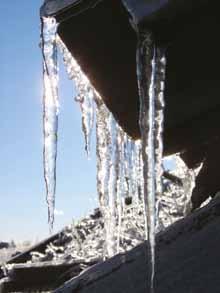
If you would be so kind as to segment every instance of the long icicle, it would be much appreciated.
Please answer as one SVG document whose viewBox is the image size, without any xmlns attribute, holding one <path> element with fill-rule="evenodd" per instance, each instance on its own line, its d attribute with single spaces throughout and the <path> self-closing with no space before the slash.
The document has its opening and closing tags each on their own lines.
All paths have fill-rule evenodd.
<svg viewBox="0 0 220 293">
<path fill-rule="evenodd" d="M 140 210 L 140 205 L 144 204 L 143 203 L 143 199 L 141 202 L 142 197 L 141 192 L 143 181 L 142 179 L 143 177 L 142 171 L 143 169 L 141 165 L 142 150 L 141 149 L 141 141 L 139 140 L 134 142 L 133 159 L 133 174 L 134 180 L 133 178 L 134 184 L 134 192 L 133 199 L 135 203 L 136 209 Z"/>
<path fill-rule="evenodd" d="M 163 49 L 157 47 L 156 51 L 155 62 L 155 116 L 155 133 L 154 137 L 155 141 L 155 161 L 156 183 L 156 198 L 157 206 L 156 210 L 157 218 L 159 213 L 158 208 L 160 200 L 162 196 L 162 184 L 163 166 L 162 162 L 163 156 L 163 139 L 164 117 L 164 109 L 165 105 L 164 96 L 165 83 L 166 69 L 166 59 L 165 54 Z"/>
<path fill-rule="evenodd" d="M 137 75 L 140 100 L 140 126 L 142 142 L 143 171 L 144 181 L 144 208 L 146 232 L 146 238 L 149 241 L 148 250 L 150 261 L 150 265 L 149 267 L 150 273 L 149 292 L 154 293 L 155 256 L 155 168 L 154 145 L 154 74 L 155 66 L 154 59 L 155 49 L 151 34 L 147 32 L 139 32 L 138 36 L 137 57 Z"/>
<path fill-rule="evenodd" d="M 110 257 L 114 254 L 114 250 L 112 246 L 112 236 L 110 232 L 111 230 L 111 220 L 109 208 L 109 188 L 111 155 L 111 151 L 110 147 L 111 147 L 109 127 L 110 117 L 110 113 L 104 104 L 100 99 L 96 101 L 97 106 L 96 111 L 96 142 L 97 164 L 97 191 L 98 189 L 100 207 L 104 220 L 104 238 L 105 244 L 104 253 L 104 257 Z"/>
<path fill-rule="evenodd" d="M 125 190 L 124 177 L 125 179 L 124 172 L 124 133 L 122 129 L 117 124 L 117 132 L 116 153 L 116 159 L 117 167 L 116 165 L 117 183 L 117 209 L 118 221 L 117 242 L 117 253 L 121 252 L 120 251 L 120 244 L 122 240 L 121 234 L 122 226 L 122 209 L 123 209 L 122 205 L 122 201 L 124 196 Z"/>
<path fill-rule="evenodd" d="M 88 156 L 90 149 L 91 134 L 93 126 L 94 110 L 96 110 L 97 124 L 97 188 L 99 195 L 100 205 L 105 221 L 105 238 L 106 242 L 104 255 L 108 257 L 113 256 L 116 252 L 116 232 L 117 216 L 120 223 L 121 216 L 116 214 L 119 212 L 115 208 L 119 205 L 116 198 L 119 191 L 117 191 L 116 182 L 118 182 L 118 166 L 119 162 L 116 160 L 117 152 L 115 144 L 116 142 L 116 134 L 118 127 L 116 127 L 116 122 L 111 114 L 102 101 L 100 96 L 95 90 L 88 79 L 82 71 L 80 67 L 61 39 L 57 36 L 57 44 L 62 54 L 69 78 L 74 81 L 78 91 L 78 96 L 74 99 L 79 102 L 82 114 L 82 128 L 86 142 L 85 146 Z"/>
<path fill-rule="evenodd" d="M 56 39 L 58 48 L 59 48 L 62 55 L 69 79 L 74 81 L 78 91 L 78 96 L 74 99 L 79 103 L 82 115 L 82 130 L 84 134 L 85 142 L 85 148 L 88 158 L 90 158 L 91 140 L 92 133 L 94 122 L 94 107 L 95 91 L 90 82 L 81 69 L 79 65 L 65 45 L 62 41 L 58 35 Z"/>
<path fill-rule="evenodd" d="M 117 205 L 117 188 L 118 166 L 118 152 L 117 147 L 118 149 L 117 140 L 117 127 L 116 122 L 112 114 L 110 114 L 110 123 L 109 127 L 111 148 L 110 147 L 111 152 L 110 171 L 110 175 L 108 187 L 109 201 L 109 217 L 110 215 L 109 227 L 108 231 L 109 251 L 112 254 L 109 256 L 114 256 L 117 252 L 117 218 L 118 214 Z"/>
<path fill-rule="evenodd" d="M 79 102 L 82 115 L 82 129 L 84 134 L 85 142 L 85 150 L 88 158 L 90 158 L 91 148 L 91 139 L 94 121 L 94 103 L 93 99 L 94 91 L 90 89 L 89 89 L 87 93 L 84 93 L 84 95 L 80 94 L 75 100 L 78 102 Z M 80 100 L 79 98 L 80 96 Z"/>
<path fill-rule="evenodd" d="M 53 229 L 54 219 L 55 200 L 56 180 L 56 168 L 57 146 L 58 115 L 59 110 L 58 91 L 58 74 L 57 55 L 56 40 L 57 24 L 55 18 L 42 18 L 42 43 L 43 65 L 44 92 L 43 103 L 43 117 L 44 139 L 44 174 L 46 185 L 47 194 L 48 214 L 48 220 L 50 228 L 51 233 Z"/>
</svg>

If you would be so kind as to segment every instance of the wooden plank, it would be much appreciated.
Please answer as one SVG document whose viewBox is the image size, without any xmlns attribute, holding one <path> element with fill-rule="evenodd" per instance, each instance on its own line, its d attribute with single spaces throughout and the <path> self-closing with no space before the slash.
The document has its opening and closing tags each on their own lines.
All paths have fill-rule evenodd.
<svg viewBox="0 0 220 293">
<path fill-rule="evenodd" d="M 31 260 L 32 256 L 31 255 L 32 252 L 35 252 L 44 253 L 46 248 L 47 248 L 47 245 L 55 241 L 59 241 L 65 234 L 65 232 L 67 228 L 65 227 L 63 230 L 47 238 L 33 246 L 32 246 L 26 250 L 16 255 L 10 259 L 8 260 L 6 264 L 12 264 L 25 263 Z M 0 266 L 0 280 L 4 275 L 4 274 L 2 269 Z"/>
<path fill-rule="evenodd" d="M 65 262 L 67 263 L 59 262 L 44 262 L 46 263 L 26 264 L 20 264 L 12 265 L 12 267 L 9 271 L 7 278 L 3 279 L 0 286 L 2 292 L 27 292 L 30 290 L 52 290 L 66 281 L 69 276 L 68 271 L 75 272 L 75 275 L 80 273 L 81 269 L 81 264 L 78 262 Z M 72 277 L 74 275 L 72 272 Z"/>
<path fill-rule="evenodd" d="M 220 283 L 220 252 L 219 248 L 220 244 L 220 199 L 216 199 L 206 207 L 198 211 L 186 218 L 174 224 L 166 231 L 158 235 L 157 240 L 157 252 L 156 267 L 155 292 L 160 293 L 219 293 Z M 118 255 L 111 259 L 90 269 L 81 275 L 71 280 L 58 289 L 53 293 L 99 293 L 103 292 L 108 293 L 147 293 L 146 281 L 148 276 L 147 266 L 146 247 L 146 243 L 125 254 Z"/>
<path fill-rule="evenodd" d="M 40 12 L 41 16 L 45 16 L 45 17 L 49 16 L 53 16 L 57 14 L 59 12 L 67 9 L 71 6 L 75 4 L 81 0 L 48 0 L 50 1 L 45 1 L 42 7 Z"/>
<path fill-rule="evenodd" d="M 50 1 L 45 1 L 40 10 L 40 13 L 41 17 L 46 17 L 57 16 L 64 13 L 69 10 L 73 8 L 72 15 L 76 15 L 84 10 L 95 6 L 98 2 L 103 1 L 101 0 L 48 0 Z"/>
</svg>

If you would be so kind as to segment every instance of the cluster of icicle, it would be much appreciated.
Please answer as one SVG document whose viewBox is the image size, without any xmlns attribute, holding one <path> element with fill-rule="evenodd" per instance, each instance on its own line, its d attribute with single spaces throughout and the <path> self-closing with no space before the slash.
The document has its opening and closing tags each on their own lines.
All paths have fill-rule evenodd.
<svg viewBox="0 0 220 293">
<path fill-rule="evenodd" d="M 50 226 L 52 227 L 54 218 L 53 216 L 55 197 L 56 176 L 55 176 L 57 140 L 57 124 L 58 104 L 57 83 L 58 79 L 57 60 L 56 52 L 58 47 L 63 57 L 69 78 L 73 80 L 78 90 L 78 94 L 75 100 L 79 102 L 82 113 L 82 127 L 86 144 L 85 149 L 89 155 L 90 150 L 91 136 L 93 126 L 96 121 L 97 153 L 97 188 L 99 197 L 100 207 L 104 218 L 105 226 L 105 257 L 111 257 L 119 251 L 121 219 L 123 204 L 126 197 L 132 197 L 137 204 L 143 200 L 143 183 L 141 145 L 141 141 L 132 141 L 117 123 L 112 115 L 103 102 L 101 98 L 90 83 L 87 77 L 84 75 L 76 61 L 56 33 L 57 24 L 53 18 L 43 18 L 43 48 L 44 66 L 48 70 L 44 70 L 44 83 L 45 87 L 44 96 L 44 158 L 45 177 L 47 188 L 47 198 L 49 213 Z M 56 79 L 56 83 L 52 81 Z"/>
<path fill-rule="evenodd" d="M 140 122 L 139 122 L 141 134 L 142 148 L 144 187 L 144 194 L 143 198 L 144 202 L 144 208 L 146 223 L 146 239 L 148 239 L 149 243 L 148 249 L 150 261 L 150 283 L 149 291 L 154 292 L 155 256 L 155 240 L 158 210 L 157 211 L 156 205 L 162 193 L 162 175 L 163 171 L 162 166 L 163 142 L 162 136 L 163 132 L 164 112 L 164 93 L 165 77 L 166 59 L 163 51 L 155 46 L 151 33 L 143 31 L 145 32 L 138 32 L 137 59 L 137 78 L 139 90 L 140 106 Z"/>
<path fill-rule="evenodd" d="M 140 100 L 140 120 L 141 140 L 133 141 L 120 127 L 86 76 L 82 72 L 80 67 L 57 34 L 57 24 L 54 18 L 43 18 L 42 42 L 44 69 L 44 164 L 50 226 L 52 230 L 54 219 L 54 211 L 56 175 L 57 132 L 59 103 L 58 99 L 58 85 L 57 48 L 61 52 L 69 78 L 73 80 L 78 90 L 78 94 L 75 100 L 79 103 L 82 114 L 82 127 L 85 139 L 85 149 L 89 157 L 92 130 L 96 124 L 97 181 L 97 188 L 100 206 L 104 222 L 104 257 L 111 257 L 120 251 L 121 236 L 123 231 L 122 222 L 123 211 L 126 200 L 132 200 L 132 206 L 136 207 L 137 214 L 142 216 L 145 223 L 145 239 L 149 239 L 150 272 L 151 284 L 150 292 L 153 292 L 153 285 L 155 266 L 155 236 L 158 223 L 158 208 L 163 200 L 162 193 L 162 184 L 161 180 L 163 171 L 162 164 L 163 143 L 162 136 L 163 131 L 164 87 L 166 60 L 162 50 L 155 47 L 150 33 L 140 33 L 137 48 L 137 76 Z"/>
<path fill-rule="evenodd" d="M 107 108 L 100 97 L 81 70 L 78 64 L 59 37 L 57 37 L 57 44 L 62 54 L 69 78 L 73 80 L 79 92 L 76 101 L 80 103 L 80 107 L 82 111 L 82 127 L 85 137 L 86 151 L 90 150 L 90 143 L 92 130 L 92 126 L 96 123 L 96 142 L 97 164 L 97 188 L 100 206 L 104 218 L 105 228 L 105 249 L 104 255 L 110 257 L 119 252 L 122 207 L 123 203 L 127 197 L 132 197 L 136 202 L 138 207 L 138 203 L 143 197 L 142 191 L 143 180 L 142 167 L 141 146 L 140 141 L 132 141 L 116 122 L 112 114 Z"/>
</svg>

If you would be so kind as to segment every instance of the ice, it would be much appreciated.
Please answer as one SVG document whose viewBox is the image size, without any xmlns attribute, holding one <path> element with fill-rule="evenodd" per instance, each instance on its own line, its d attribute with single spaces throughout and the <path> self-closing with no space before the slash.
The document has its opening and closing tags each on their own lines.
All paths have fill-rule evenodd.
<svg viewBox="0 0 220 293">
<path fill-rule="evenodd" d="M 133 197 L 135 206 L 138 211 L 142 209 L 141 208 L 143 203 L 143 177 L 143 169 L 142 150 L 142 144 L 141 140 L 138 140 L 134 142 L 134 147 L 132 153 L 132 167 L 133 165 L 132 171 L 133 191 Z"/>
<path fill-rule="evenodd" d="M 58 115 L 59 110 L 58 91 L 58 76 L 57 53 L 56 40 L 57 24 L 55 18 L 42 18 L 42 43 L 43 65 L 44 94 L 43 99 L 43 116 L 44 138 L 44 174 L 46 185 L 47 196 L 48 212 L 48 219 L 51 233 L 52 232 L 54 220 L 55 199 L 56 181 L 56 168 L 57 146 Z"/>
<path fill-rule="evenodd" d="M 164 96 L 165 81 L 166 69 L 166 58 L 163 50 L 159 48 L 156 49 L 155 64 L 155 114 L 154 121 L 155 119 L 154 125 L 155 129 L 154 130 L 155 132 L 154 137 L 155 141 L 154 145 L 155 149 L 155 166 L 156 188 L 156 198 L 157 208 L 156 213 L 158 219 L 158 204 L 162 196 L 163 189 L 162 186 L 163 164 L 162 165 L 163 155 L 163 138 L 164 116 L 164 109 L 165 105 Z"/>
<path fill-rule="evenodd" d="M 135 173 L 136 171 L 131 164 L 136 163 L 136 168 L 139 168 L 135 157 L 136 143 L 130 139 L 118 125 L 112 115 L 104 104 L 101 98 L 82 71 L 78 64 L 59 37 L 57 37 L 57 43 L 62 54 L 69 78 L 75 82 L 78 94 L 75 100 L 80 103 L 80 107 L 82 111 L 82 128 L 84 133 L 86 144 L 86 150 L 89 151 L 90 147 L 90 140 L 94 117 L 94 112 L 96 113 L 97 153 L 97 187 L 100 205 L 105 221 L 105 256 L 110 257 L 120 250 L 121 228 L 121 219 L 123 211 L 123 202 L 126 197 L 132 197 L 138 194 L 140 184 Z"/>
<path fill-rule="evenodd" d="M 115 167 L 116 171 L 116 188 L 117 214 L 118 219 L 117 236 L 117 253 L 121 252 L 120 251 L 121 234 L 122 224 L 122 214 L 123 210 L 122 199 L 124 195 L 124 184 L 123 180 L 124 176 L 123 177 L 124 171 L 123 167 L 124 153 L 124 133 L 121 128 L 117 125 L 116 126 L 116 140 L 115 159 L 116 163 Z"/>
<path fill-rule="evenodd" d="M 155 47 L 150 34 L 140 32 L 137 53 L 137 72 L 140 100 L 140 118 L 141 140 L 134 141 L 122 130 L 74 58 L 62 41 L 56 34 L 56 24 L 54 19 L 44 19 L 43 34 L 44 80 L 45 89 L 44 102 L 44 124 L 45 142 L 44 146 L 45 176 L 47 187 L 47 198 L 49 206 L 49 219 L 52 228 L 54 218 L 53 213 L 55 201 L 54 196 L 55 192 L 56 178 L 55 174 L 57 143 L 58 93 L 57 86 L 58 80 L 57 71 L 56 42 L 62 54 L 69 78 L 75 82 L 78 93 L 75 99 L 79 104 L 82 114 L 82 128 L 85 139 L 85 148 L 88 156 L 90 152 L 91 135 L 96 115 L 96 144 L 97 166 L 97 190 L 99 197 L 100 208 L 104 224 L 104 228 L 98 237 L 103 237 L 102 242 L 99 238 L 99 245 L 104 242 L 101 252 L 106 259 L 116 254 L 130 249 L 145 239 L 149 240 L 150 272 L 150 291 L 153 292 L 154 288 L 155 260 L 155 233 L 176 220 L 178 215 L 186 213 L 184 203 L 187 194 L 187 201 L 192 189 L 192 173 L 187 173 L 189 180 L 184 177 L 183 187 L 175 186 L 164 179 L 163 184 L 167 188 L 163 193 L 161 180 L 163 171 L 162 163 L 163 147 L 162 133 L 163 135 L 164 86 L 166 61 L 163 51 Z M 157 228 L 157 215 L 159 219 Z"/>
<path fill-rule="evenodd" d="M 149 249 L 148 249 L 150 261 L 150 291 L 154 292 L 155 259 L 155 241 L 156 229 L 157 213 L 156 204 L 159 200 L 162 194 L 162 184 L 161 180 L 163 171 L 162 167 L 163 145 L 163 138 L 162 140 L 163 128 L 164 92 L 165 71 L 166 61 L 163 51 L 155 47 L 151 33 L 145 32 L 139 32 L 139 37 L 137 51 L 137 76 L 139 89 L 140 103 L 140 126 L 142 145 L 143 173 L 144 197 L 144 213 L 146 221 L 146 239 L 148 239 L 149 245 Z"/>
<path fill-rule="evenodd" d="M 69 79 L 73 80 L 77 88 L 78 94 L 74 99 L 79 103 L 82 115 L 82 129 L 84 134 L 85 142 L 85 148 L 88 158 L 90 158 L 91 138 L 93 128 L 94 124 L 94 114 L 95 110 L 94 107 L 95 91 L 88 79 L 83 73 L 80 67 L 67 48 L 59 37 L 57 35 L 57 44 L 62 54 L 64 62 L 67 72 Z"/>
<path fill-rule="evenodd" d="M 85 139 L 85 146 L 88 156 L 90 152 L 91 136 L 94 123 L 94 114 L 96 114 L 96 132 L 97 138 L 96 142 L 97 164 L 97 189 L 99 196 L 100 207 L 105 221 L 105 242 L 104 257 L 112 257 L 116 252 L 116 222 L 118 221 L 117 206 L 117 195 L 118 167 L 119 162 L 116 159 L 117 145 L 116 141 L 117 133 L 116 123 L 112 115 L 103 102 L 101 98 L 94 88 L 62 41 L 58 36 L 57 38 L 57 43 L 62 54 L 69 78 L 73 80 L 76 86 L 78 93 L 75 99 L 80 105 L 82 116 L 82 128 Z"/>
<path fill-rule="evenodd" d="M 155 167 L 154 144 L 154 123 L 155 113 L 154 96 L 155 94 L 154 89 L 155 79 L 154 81 L 155 65 L 155 51 L 153 42 L 150 34 L 146 33 L 141 33 L 139 36 L 137 51 L 137 76 L 139 89 L 140 103 L 140 125 L 142 144 L 143 170 L 144 182 L 144 213 L 146 221 L 145 225 L 146 227 L 146 238 L 149 242 L 150 272 L 150 291 L 153 292 L 154 290 L 155 256 L 155 217 L 156 213 L 155 206 Z"/>
<path fill-rule="evenodd" d="M 169 161 L 172 166 L 171 170 L 169 170 L 170 174 L 176 176 L 180 179 L 180 182 L 178 183 L 173 182 L 165 178 L 163 180 L 163 193 L 160 199 L 159 204 L 159 208 L 158 223 L 157 232 L 163 230 L 175 222 L 183 218 L 189 214 L 191 210 L 191 199 L 192 191 L 195 185 L 195 180 L 199 170 L 201 166 L 195 170 L 188 169 L 188 168 L 178 154 L 164 158 L 164 162 Z"/>
<path fill-rule="evenodd" d="M 123 246 L 123 242 L 128 240 L 124 232 L 129 225 L 127 221 L 124 220 L 124 213 L 127 213 L 126 202 L 132 201 L 132 214 L 129 216 L 132 217 L 134 222 L 140 207 L 138 202 L 133 210 L 133 198 L 139 198 L 140 186 L 143 181 L 139 182 L 140 178 L 142 180 L 140 156 L 141 148 L 140 141 L 136 142 L 131 140 L 120 127 L 101 100 L 97 104 L 96 116 L 97 124 L 97 183 L 101 210 L 104 218 L 105 236 L 106 241 L 105 257 L 110 257 L 121 251 Z"/>
<path fill-rule="evenodd" d="M 111 151 L 112 153 L 111 144 L 111 115 L 110 113 L 102 101 L 101 100 L 97 103 L 96 116 L 96 131 L 97 165 L 97 191 L 98 189 L 100 208 L 104 218 L 105 238 L 105 243 L 104 256 L 110 257 L 114 255 L 115 244 L 114 241 L 114 231 L 111 230 L 114 224 L 115 219 L 112 218 L 112 212 L 113 214 L 112 205 L 113 205 L 112 198 L 110 198 L 109 189 L 110 179 L 112 175 L 111 172 Z"/>
<path fill-rule="evenodd" d="M 110 252 L 109 256 L 114 256 L 117 252 L 117 224 L 118 218 L 117 199 L 117 193 L 118 191 L 117 186 L 119 162 L 118 161 L 118 154 L 117 133 L 118 129 L 117 124 L 111 113 L 110 115 L 110 121 L 109 130 L 111 147 L 109 147 L 110 152 L 111 150 L 110 159 L 110 176 L 108 184 L 108 188 L 109 200 L 108 207 L 110 216 L 108 217 L 110 218 L 108 230 L 108 234 L 109 234 L 108 238 L 110 243 L 109 248 L 109 252 Z"/>
<path fill-rule="evenodd" d="M 82 129 L 84 134 L 85 140 L 85 148 L 88 158 L 90 158 L 91 146 L 91 139 L 94 122 L 94 104 L 93 98 L 94 92 L 91 90 L 89 90 L 89 91 L 85 93 L 82 99 L 76 101 L 78 101 L 79 102 L 82 114 Z M 83 94 L 79 95 L 82 96 L 82 95 Z"/>
</svg>

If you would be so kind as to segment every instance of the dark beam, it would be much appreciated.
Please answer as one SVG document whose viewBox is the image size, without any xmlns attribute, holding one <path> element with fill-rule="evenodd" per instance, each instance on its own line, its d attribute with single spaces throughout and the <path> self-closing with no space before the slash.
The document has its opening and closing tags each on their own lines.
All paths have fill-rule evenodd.
<svg viewBox="0 0 220 293">
<path fill-rule="evenodd" d="M 17 292 L 27 292 L 35 290 L 43 290 L 43 291 L 56 289 L 55 288 L 62 284 L 67 280 L 68 276 L 67 272 L 71 269 L 72 272 L 74 268 L 77 275 L 81 272 L 80 264 L 76 262 L 72 263 L 68 263 L 44 262 L 46 263 L 28 264 L 20 264 L 14 265 L 10 270 L 9 274 L 6 279 L 1 280 L 0 286 L 1 290 L 0 293 Z M 72 277 L 75 275 L 72 273 Z M 65 278 L 61 276 L 66 276 Z"/>
</svg>

